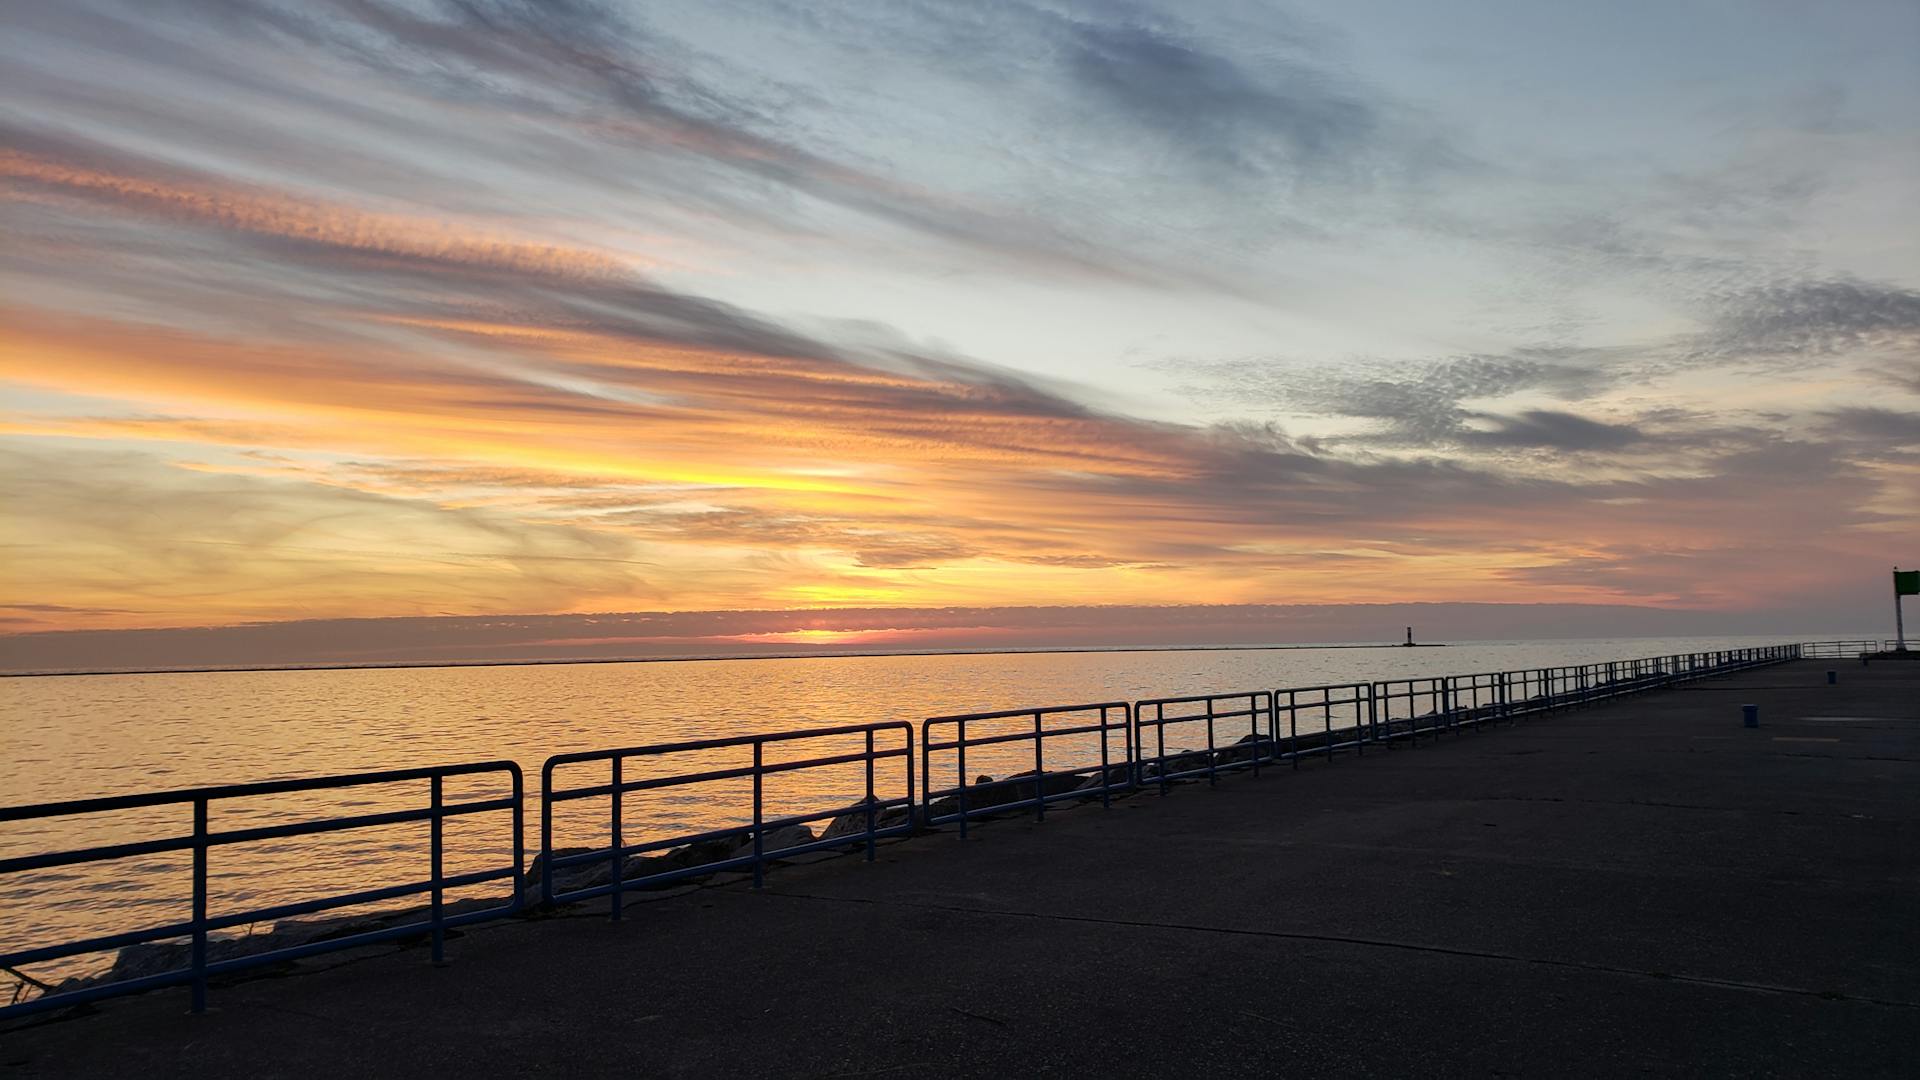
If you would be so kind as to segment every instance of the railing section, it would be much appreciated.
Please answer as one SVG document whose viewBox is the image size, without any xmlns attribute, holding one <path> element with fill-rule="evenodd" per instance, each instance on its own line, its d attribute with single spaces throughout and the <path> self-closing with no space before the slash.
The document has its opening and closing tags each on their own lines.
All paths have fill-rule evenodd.
<svg viewBox="0 0 1920 1080">
<path fill-rule="evenodd" d="M 65 942 L 10 950 L 0 955 L 0 968 L 13 968 L 146 943 L 187 940 L 187 964 L 176 970 L 53 992 L 0 1008 L 0 1018 L 68 1006 L 104 997 L 181 984 L 190 985 L 193 1011 L 204 1010 L 209 978 L 306 956 L 406 937 L 429 937 L 433 961 L 442 961 L 446 929 L 512 914 L 520 908 L 522 777 L 518 765 L 507 760 L 476 763 L 181 790 L 0 809 L 0 823 L 79 817 L 158 807 L 178 807 L 188 820 L 186 831 L 154 839 L 69 849 L 0 860 L 0 875 L 124 860 L 172 852 L 190 852 L 190 917 L 174 922 Z M 426 877 L 387 886 L 216 913 L 210 910 L 209 879 L 216 851 L 239 845 L 419 822 L 428 823 Z M 221 931 L 334 909 L 422 894 L 430 901 L 421 917 L 399 924 L 275 949 L 213 959 L 209 951 Z M 287 796 L 310 792 L 399 784 L 420 784 L 423 805 L 400 810 L 307 818 L 293 822 L 244 828 L 217 828 L 215 811 L 271 796 L 284 805 Z M 512 862 L 506 866 L 447 875 L 444 826 L 447 819 L 497 812 L 510 813 Z M 504 879 L 512 889 L 498 904 L 449 915 L 444 901 L 447 890 Z M 448 800 L 445 789 L 450 779 L 486 774 L 507 776 L 512 793 L 504 797 Z"/>
<path fill-rule="evenodd" d="M 1371 687 L 1375 706 L 1375 728 L 1378 740 L 1389 742 L 1404 739 L 1412 746 L 1422 734 L 1436 735 L 1452 726 L 1451 677 L 1441 676 L 1376 681 Z"/>
<path fill-rule="evenodd" d="M 1133 709 L 1138 783 L 1157 781 L 1164 795 L 1174 780 L 1202 776 L 1214 781 L 1221 770 L 1250 768 L 1257 774 L 1261 765 L 1276 761 L 1279 755 L 1273 691 L 1259 690 L 1218 694 L 1149 699 L 1136 702 Z M 1181 731 L 1204 730 L 1205 750 L 1178 749 Z M 1173 728 L 1176 750 L 1168 750 L 1168 729 Z"/>
<path fill-rule="evenodd" d="M 731 870 L 749 870 L 759 888 L 768 863 L 807 852 L 864 843 L 870 860 L 877 840 L 914 831 L 915 782 L 912 726 L 903 721 L 666 743 L 555 755 L 543 765 L 541 890 L 549 904 L 609 896 L 612 918 L 620 918 L 623 893 Z M 635 808 L 628 796 L 739 780 L 747 791 L 739 823 L 628 842 L 627 823 Z M 583 850 L 563 852 L 555 846 L 556 807 L 581 800 L 606 800 L 604 841 Z M 819 776 L 834 796 L 818 788 L 771 798 L 767 789 L 771 777 Z M 859 828 L 816 837 L 790 827 L 852 817 Z M 564 773 L 576 773 L 581 765 L 603 766 L 605 780 L 578 786 L 559 786 Z M 857 775 L 865 796 L 846 806 L 849 770 Z M 770 815 L 768 806 L 807 802 L 810 809 Z M 603 874 L 578 874 L 578 870 L 601 867 Z M 734 761 L 709 768 L 730 756 Z"/>
<path fill-rule="evenodd" d="M 1362 754 L 1366 743 L 1378 740 L 1378 713 L 1372 684 L 1332 684 L 1278 689 L 1273 692 L 1276 730 L 1285 729 L 1287 736 L 1287 753 L 1296 770 L 1302 755 L 1323 754 L 1330 757 L 1339 750 L 1350 748 Z M 1304 739 L 1301 729 L 1304 719 L 1308 728 Z"/>
<path fill-rule="evenodd" d="M 1037 819 L 1044 819 L 1046 805 L 1060 800 L 1099 797 L 1106 805 L 1114 794 L 1135 787 L 1136 765 L 1132 706 L 1124 701 L 961 714 L 929 718 L 921 724 L 924 785 L 923 821 L 929 825 L 958 821 L 961 837 L 967 836 L 968 821 L 982 815 L 1032 807 Z M 1022 769 L 1010 776 L 968 784 L 970 754 L 973 768 Z M 937 786 L 935 776 L 952 775 L 954 784 Z"/>
</svg>

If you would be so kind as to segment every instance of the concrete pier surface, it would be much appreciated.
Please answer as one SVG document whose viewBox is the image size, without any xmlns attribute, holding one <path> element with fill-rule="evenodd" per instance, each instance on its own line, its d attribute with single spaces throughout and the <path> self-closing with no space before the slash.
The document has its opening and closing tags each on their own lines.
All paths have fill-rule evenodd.
<svg viewBox="0 0 1920 1080">
<path fill-rule="evenodd" d="M 1800 661 L 1558 715 L 1249 775 L 1028 819 L 985 822 L 964 842 L 949 831 L 885 846 L 874 865 L 848 858 L 775 870 L 760 893 L 736 885 L 635 902 L 617 924 L 598 906 L 472 929 L 449 943 L 450 964 L 431 968 L 421 947 L 326 959 L 301 973 L 215 987 L 208 1015 L 188 1016 L 185 991 L 155 993 L 0 1034 L 0 1071 L 24 1077 L 682 1076 L 1488 1075 L 1920 1075 L 1920 665 Z M 1760 705 L 1761 727 L 1742 727 L 1743 703 Z"/>
</svg>

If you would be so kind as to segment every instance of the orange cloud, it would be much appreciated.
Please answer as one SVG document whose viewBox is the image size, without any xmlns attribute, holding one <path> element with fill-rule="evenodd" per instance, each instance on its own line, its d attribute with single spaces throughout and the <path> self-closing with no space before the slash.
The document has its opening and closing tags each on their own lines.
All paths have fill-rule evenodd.
<svg viewBox="0 0 1920 1080">
<path fill-rule="evenodd" d="M 1682 469 L 1629 461 L 1605 469 L 1538 471 L 1401 456 L 1340 457 L 1257 427 L 1206 429 L 1104 414 L 1004 374 L 904 352 L 858 358 L 729 307 L 659 288 L 603 254 L 425 218 L 378 214 L 146 165 L 0 152 L 0 181 L 13 196 L 71 201 L 138 240 L 151 225 L 191 230 L 235 264 L 216 268 L 234 295 L 184 291 L 167 319 L 18 302 L 0 312 L 0 361 L 12 386 L 112 402 L 95 416 L 17 409 L 0 428 L 23 445 L 11 486 L 12 598 L 64 626 L 206 625 L 270 617 L 587 611 L 651 602 L 673 607 L 1222 603 L 1439 600 L 1624 601 L 1737 607 L 1757 595 L 1818 595 L 1913 519 L 1911 465 L 1865 464 L 1829 448 L 1761 435 L 1695 452 Z M 781 641 L 864 639 L 886 628 L 780 628 Z M 118 287 L 168 289 L 167 266 Z M 111 457 L 64 449 L 77 442 L 119 447 Z"/>
<path fill-rule="evenodd" d="M 519 241 L 477 230 L 474 226 L 405 215 L 371 213 L 309 199 L 299 199 L 191 174 L 149 175 L 107 171 L 0 147 L 0 177 L 10 197 L 55 195 L 86 200 L 121 210 L 183 220 L 224 229 L 363 252 L 462 264 L 494 270 L 583 278 L 619 275 L 633 267 L 612 257 L 573 248 Z"/>
</svg>

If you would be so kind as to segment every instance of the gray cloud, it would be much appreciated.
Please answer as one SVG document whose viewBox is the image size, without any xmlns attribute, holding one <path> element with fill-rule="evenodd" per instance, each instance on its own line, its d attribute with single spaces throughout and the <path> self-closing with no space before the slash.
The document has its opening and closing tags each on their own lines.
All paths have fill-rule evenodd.
<svg viewBox="0 0 1920 1080">
<path fill-rule="evenodd" d="M 1861 350 L 1896 348 L 1908 354 L 1920 349 L 1920 291 L 1850 278 L 1793 281 L 1725 292 L 1707 299 L 1710 329 L 1695 345 L 1691 357 L 1696 362 L 1738 361 L 1777 358 L 1791 361 L 1829 357 Z"/>
<path fill-rule="evenodd" d="M 1526 445 L 1519 437 L 1529 430 L 1544 433 L 1542 424 L 1496 417 L 1467 408 L 1465 401 L 1499 398 L 1525 391 L 1539 391 L 1563 400 L 1580 400 L 1606 387 L 1612 378 L 1584 351 L 1544 349 L 1522 354 L 1465 356 L 1419 365 L 1375 365 L 1375 373 L 1361 374 L 1320 367 L 1305 368 L 1279 361 L 1244 360 L 1166 364 L 1177 374 L 1201 376 L 1204 381 L 1188 385 L 1187 391 L 1200 399 L 1303 413 L 1379 421 L 1380 431 L 1356 437 L 1355 441 L 1384 445 L 1427 447 L 1477 442 L 1483 445 Z M 1473 430 L 1471 421 L 1491 418 L 1499 424 L 1492 432 Z M 1501 431 L 1513 436 L 1503 441 Z"/>
<path fill-rule="evenodd" d="M 1474 429 L 1459 434 L 1459 439 L 1470 446 L 1544 449 L 1569 451 L 1616 450 L 1645 441 L 1648 435 L 1633 425 L 1604 423 L 1566 412 L 1551 410 L 1527 410 L 1515 415 L 1476 414 L 1477 418 L 1489 421 L 1495 426 L 1489 429 Z"/>
<path fill-rule="evenodd" d="M 1895 410 L 1875 407 L 1850 407 L 1825 412 L 1825 430 L 1832 436 L 1843 439 L 1863 439 L 1895 446 L 1920 444 L 1920 412 Z"/>
<path fill-rule="evenodd" d="M 1280 172 L 1311 173 L 1343 164 L 1370 150 L 1383 122 L 1376 107 L 1345 80 L 1294 59 L 1270 60 L 1259 71 L 1165 27 L 1128 22 L 1075 22 L 1069 25 L 1062 64 L 1078 84 L 1140 130 L 1194 157 L 1198 170 L 1228 169 L 1265 175 Z"/>
<path fill-rule="evenodd" d="M 151 63 L 170 63 L 179 79 L 208 82 L 247 99 L 278 101 L 300 119 L 322 112 L 400 150 L 383 160 L 366 158 L 363 140 L 332 154 L 309 141 L 345 135 L 341 127 L 249 130 L 141 101 L 129 113 L 84 89 L 19 71 L 10 85 L 25 101 L 38 97 L 114 116 L 130 137 L 164 131 L 226 155 L 255 156 L 268 168 L 299 164 L 317 181 L 350 167 L 354 184 L 407 198 L 512 213 L 493 186 L 536 170 L 545 184 L 592 187 L 597 196 L 622 199 L 635 214 L 706 215 L 786 234 L 811 228 L 799 202 L 811 199 L 980 254 L 1107 280 L 1165 281 L 1166 272 L 1136 255 L 1128 259 L 1012 206 L 957 199 L 916 185 L 792 123 L 779 102 L 801 94 L 799 88 L 755 86 L 754 76 L 660 32 L 613 5 L 573 0 L 552 4 L 491 0 L 434 0 L 422 5 L 356 0 L 256 4 L 217 0 L 183 0 L 158 10 L 107 3 L 39 11 L 22 27 Z M 339 94 L 317 80 L 286 81 L 273 56 L 334 65 L 342 84 L 386 93 Z M 467 183 L 473 164 L 494 175 L 491 183 Z M 634 203 L 635 191 L 657 197 L 653 205 Z M 466 123 L 478 110 L 488 115 L 484 127 Z"/>
</svg>

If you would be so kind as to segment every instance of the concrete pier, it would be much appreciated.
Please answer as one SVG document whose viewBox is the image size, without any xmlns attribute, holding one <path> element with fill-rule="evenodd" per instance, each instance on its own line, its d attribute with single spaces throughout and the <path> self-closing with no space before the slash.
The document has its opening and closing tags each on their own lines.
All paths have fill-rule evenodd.
<svg viewBox="0 0 1920 1080">
<path fill-rule="evenodd" d="M 299 973 L 217 988 L 208 1015 L 187 1016 L 185 992 L 158 993 L 0 1034 L 0 1068 L 20 1077 L 680 1076 L 1489 1075 L 1920 1075 L 1920 665 L 1874 664 L 1826 684 L 1827 661 L 1800 661 L 1581 710 L 1248 776 L 1025 820 L 987 822 L 963 842 L 948 831 L 887 846 L 873 865 L 850 858 L 775 870 L 762 893 L 731 885 L 636 902 L 617 924 L 600 907 L 474 929 L 449 942 L 450 965 L 432 968 L 422 947 L 325 959 Z M 1745 703 L 1760 705 L 1760 728 L 1742 726 Z"/>
</svg>

